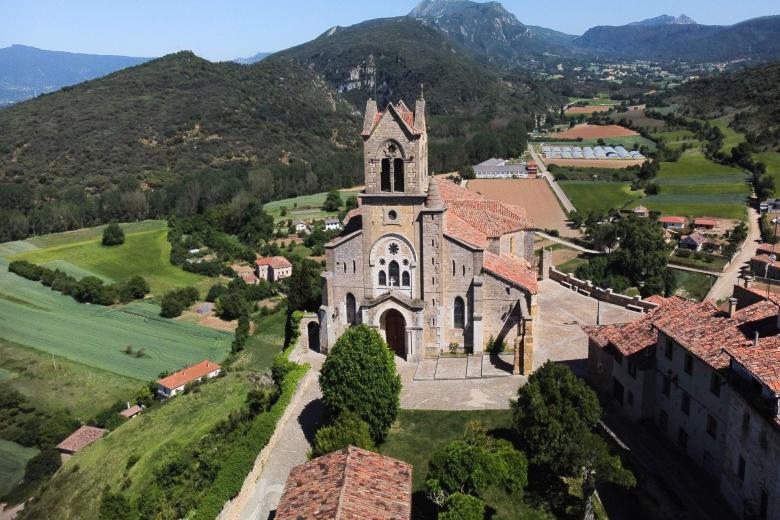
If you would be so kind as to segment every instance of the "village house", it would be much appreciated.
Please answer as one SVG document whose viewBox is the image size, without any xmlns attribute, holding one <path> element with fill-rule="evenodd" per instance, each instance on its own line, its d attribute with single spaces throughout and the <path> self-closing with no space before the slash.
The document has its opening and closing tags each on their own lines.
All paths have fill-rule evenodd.
<svg viewBox="0 0 780 520">
<path fill-rule="evenodd" d="M 300 220 L 297 220 L 293 222 L 295 233 L 301 233 L 310 234 L 311 232 L 310 226 L 306 223 Z"/>
<path fill-rule="evenodd" d="M 197 364 L 178 371 L 157 381 L 156 386 L 156 393 L 162 398 L 169 398 L 183 391 L 186 385 L 192 383 L 218 376 L 221 372 L 221 366 L 208 360 L 204 360 Z"/>
<path fill-rule="evenodd" d="M 648 208 L 645 207 L 640 205 L 633 209 L 632 211 L 635 216 L 642 218 L 648 218 L 650 213 L 649 212 Z"/>
<path fill-rule="evenodd" d="M 768 199 L 764 201 L 760 202 L 760 213 L 775 213 L 780 212 L 780 199 L 776 198 Z"/>
<path fill-rule="evenodd" d="M 718 477 L 722 494 L 740 518 L 780 518 L 780 416 L 778 412 L 778 394 L 780 390 L 780 314 L 777 302 L 768 300 L 759 291 L 736 286 L 727 311 L 721 311 L 709 302 L 699 303 L 679 297 L 650 299 L 659 306 L 633 323 L 583 327 L 588 337 L 587 379 L 600 394 L 614 403 L 620 413 L 636 422 L 653 421 L 659 432 L 670 440 L 679 451 L 709 474 Z"/>
<path fill-rule="evenodd" d="M 683 229 L 686 223 L 686 219 L 684 217 L 672 216 L 664 216 L 659 218 L 658 222 L 666 229 L 681 230 Z"/>
<path fill-rule="evenodd" d="M 287 278 L 292 275 L 292 263 L 284 257 L 278 256 L 268 257 L 258 258 L 255 262 L 256 275 L 258 279 L 264 280 L 272 282 Z"/>
<path fill-rule="evenodd" d="M 337 218 L 328 218 L 323 221 L 325 231 L 341 230 L 343 227 L 341 221 Z"/>
<path fill-rule="evenodd" d="M 686 235 L 681 238 L 678 245 L 681 249 L 682 248 L 694 251 L 701 251 L 702 248 L 706 241 L 706 238 L 698 232 L 695 232 L 690 235 Z"/>
<path fill-rule="evenodd" d="M 717 219 L 709 217 L 698 217 L 694 219 L 694 227 L 698 229 L 714 229 L 719 227 L 719 222 Z"/>
<path fill-rule="evenodd" d="M 233 272 L 247 284 L 254 285 L 260 282 L 255 273 L 255 269 L 251 266 L 247 265 L 232 264 L 230 267 Z"/>
<path fill-rule="evenodd" d="M 64 459 L 72 455 L 101 438 L 107 433 L 107 430 L 91 426 L 83 425 L 61 442 L 57 446 Z"/>
<path fill-rule="evenodd" d="M 360 519 L 383 520 L 409 520 L 411 516 L 412 486 L 412 466 L 407 463 L 353 446 L 313 459 L 291 470 L 276 512 L 275 520 L 337 520 Z"/>
<path fill-rule="evenodd" d="M 533 258 L 533 228 L 523 208 L 490 199 L 444 179 L 428 176 L 425 100 L 419 98 L 413 111 L 402 102 L 390 104 L 381 113 L 373 100 L 368 100 L 363 128 L 365 190 L 358 195 L 359 207 L 349 212 L 343 233 L 325 245 L 327 266 L 323 274 L 322 305 L 319 312 L 320 346 L 325 353 L 346 329 L 358 323 L 376 327 L 397 355 L 408 361 L 437 356 L 452 349 L 482 356 L 491 337 L 516 352 L 514 372 L 531 373 L 536 316 L 537 276 L 531 265 Z"/>
<path fill-rule="evenodd" d="M 143 410 L 142 406 L 136 405 L 131 406 L 127 402 L 127 408 L 119 412 L 119 416 L 120 415 L 128 419 L 134 418 L 136 416 L 140 414 Z"/>
<path fill-rule="evenodd" d="M 750 261 L 751 271 L 754 276 L 774 280 L 780 280 L 780 263 L 777 259 L 778 254 L 771 253 L 775 255 L 775 259 L 773 261 L 769 254 L 763 253 L 752 257 Z"/>
</svg>

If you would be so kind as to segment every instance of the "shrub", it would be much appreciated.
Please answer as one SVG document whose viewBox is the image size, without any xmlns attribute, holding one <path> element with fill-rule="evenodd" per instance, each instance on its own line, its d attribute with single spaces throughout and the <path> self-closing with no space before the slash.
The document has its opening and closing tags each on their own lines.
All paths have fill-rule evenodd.
<svg viewBox="0 0 780 520">
<path fill-rule="evenodd" d="M 163 296 L 161 304 L 161 316 L 169 318 L 180 316 L 183 311 L 197 300 L 198 296 L 197 288 L 191 287 L 184 288 L 168 292 Z"/>
<path fill-rule="evenodd" d="M 376 448 L 372 438 L 369 425 L 353 412 L 345 411 L 339 415 L 332 425 L 322 427 L 316 433 L 312 452 L 312 456 L 316 457 L 342 449 L 350 445 L 369 450 L 375 450 Z"/>
<path fill-rule="evenodd" d="M 484 520 L 486 505 L 484 501 L 477 497 L 457 492 L 447 497 L 444 501 L 442 511 L 439 512 L 437 520 Z"/>
<path fill-rule="evenodd" d="M 323 365 L 319 381 L 323 394 L 323 402 L 334 416 L 348 410 L 354 412 L 370 426 L 373 438 L 377 443 L 382 441 L 398 413 L 401 384 L 394 362 L 393 355 L 377 331 L 364 325 L 348 329 L 338 340 Z"/>
<path fill-rule="evenodd" d="M 227 288 L 224 284 L 214 284 L 209 290 L 208 295 L 207 293 L 206 301 L 214 303 L 221 295 L 226 294 Z"/>
<path fill-rule="evenodd" d="M 40 480 L 54 473 L 61 465 L 61 457 L 57 449 L 52 446 L 43 449 L 36 455 L 27 462 L 25 473 L 25 481 L 35 481 Z"/>
<path fill-rule="evenodd" d="M 108 488 L 105 489 L 101 498 L 99 513 L 99 517 L 103 520 L 129 520 L 137 517 L 127 497 L 120 493 L 112 493 Z"/>
<path fill-rule="evenodd" d="M 123 244 L 125 241 L 125 236 L 124 232 L 119 225 L 115 223 L 111 223 L 104 229 L 102 239 L 102 244 L 105 246 L 111 246 Z"/>
<path fill-rule="evenodd" d="M 231 349 L 232 352 L 238 352 L 244 349 L 247 339 L 248 341 L 250 328 L 249 323 L 249 319 L 246 314 L 242 314 L 239 318 L 237 327 L 234 334 L 234 338 Z"/>
</svg>

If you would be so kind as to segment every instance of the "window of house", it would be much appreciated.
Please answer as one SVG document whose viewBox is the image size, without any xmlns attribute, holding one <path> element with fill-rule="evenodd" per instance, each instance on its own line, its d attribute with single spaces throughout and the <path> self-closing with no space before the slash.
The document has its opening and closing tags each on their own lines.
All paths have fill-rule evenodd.
<svg viewBox="0 0 780 520">
<path fill-rule="evenodd" d="M 665 346 L 664 354 L 666 358 L 670 360 L 673 359 L 673 343 L 671 340 L 667 339 Z"/>
<path fill-rule="evenodd" d="M 738 458 L 737 473 L 739 480 L 744 482 L 746 470 L 746 462 L 744 458 L 740 455 Z"/>
<path fill-rule="evenodd" d="M 662 392 L 664 396 L 669 397 L 670 395 L 671 382 L 671 378 L 667 376 L 664 376 L 662 388 Z"/>
<path fill-rule="evenodd" d="M 690 415 L 690 397 L 687 393 L 683 393 L 682 395 L 681 404 L 681 411 L 687 415 Z"/>
<path fill-rule="evenodd" d="M 679 445 L 681 449 L 685 450 L 687 447 L 688 435 L 686 431 L 681 427 L 679 427 L 678 430 L 677 440 Z"/>
<path fill-rule="evenodd" d="M 637 370 L 636 365 L 633 360 L 629 359 L 627 369 L 628 367 L 628 372 L 631 377 L 635 379 L 636 379 L 637 374 Z"/>
<path fill-rule="evenodd" d="M 721 379 L 717 372 L 713 371 L 710 378 L 710 389 L 711 393 L 717 396 L 720 396 Z"/>
<path fill-rule="evenodd" d="M 707 417 L 706 430 L 708 434 L 711 438 L 716 439 L 717 437 L 717 428 L 718 424 L 716 419 L 713 416 L 709 415 Z"/>
<path fill-rule="evenodd" d="M 387 284 L 386 274 L 383 270 L 378 272 L 378 285 L 381 286 L 386 286 Z"/>
<path fill-rule="evenodd" d="M 400 284 L 404 287 L 409 287 L 410 285 L 410 274 L 407 270 L 402 273 L 402 284 Z"/>
<path fill-rule="evenodd" d="M 690 353 L 686 353 L 685 355 L 684 362 L 684 370 L 686 374 L 692 375 L 693 371 L 693 357 Z"/>
<path fill-rule="evenodd" d="M 659 428 L 665 433 L 668 427 L 668 415 L 666 411 L 662 410 L 660 410 L 659 415 Z"/>
<path fill-rule="evenodd" d="M 509 287 L 505 287 L 506 294 L 509 295 L 511 294 L 511 288 Z"/>
<path fill-rule="evenodd" d="M 352 293 L 347 293 L 346 298 L 346 304 L 347 322 L 351 325 L 356 324 L 356 299 Z"/>
<path fill-rule="evenodd" d="M 465 303 L 463 299 L 459 296 L 454 299 L 453 309 L 454 327 L 461 329 L 465 327 Z"/>
</svg>

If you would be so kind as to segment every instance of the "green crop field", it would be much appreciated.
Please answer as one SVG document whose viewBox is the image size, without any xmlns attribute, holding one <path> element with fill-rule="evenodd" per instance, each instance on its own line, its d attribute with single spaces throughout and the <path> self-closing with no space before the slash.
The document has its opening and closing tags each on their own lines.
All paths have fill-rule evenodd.
<svg viewBox="0 0 780 520">
<path fill-rule="evenodd" d="M 745 214 L 745 204 L 750 192 L 747 173 L 740 169 L 715 163 L 706 159 L 700 150 L 688 150 L 675 162 L 664 162 L 655 181 L 661 188 L 660 193 L 632 203 L 631 206 L 642 205 L 654 211 L 659 211 L 665 214 L 684 216 L 710 216 L 733 219 L 743 219 Z"/>
<path fill-rule="evenodd" d="M 327 196 L 327 192 L 322 192 L 315 194 L 307 195 L 275 201 L 269 202 L 264 205 L 264 209 L 276 220 L 282 219 L 280 218 L 295 220 L 317 220 L 337 216 L 339 212 L 330 212 L 322 211 L 321 207 Z M 343 203 L 350 196 L 358 192 L 341 190 L 340 193 Z M 287 208 L 287 215 L 282 218 L 281 213 L 281 207 Z"/>
<path fill-rule="evenodd" d="M 592 210 L 605 213 L 614 208 L 619 209 L 632 201 L 641 197 L 641 192 L 631 192 L 629 183 L 611 182 L 573 181 L 560 181 L 559 184 L 578 211 L 587 213 Z"/>
<path fill-rule="evenodd" d="M 28 448 L 7 440 L 0 439 L 0 498 L 6 494 L 23 478 L 27 461 L 38 453 L 37 448 Z"/>
<path fill-rule="evenodd" d="M 780 193 L 780 153 L 776 152 L 762 152 L 760 153 L 754 153 L 753 157 L 756 162 L 763 162 L 766 166 L 766 173 L 774 177 L 776 189 L 775 188 L 776 196 Z"/>
<path fill-rule="evenodd" d="M 220 362 L 228 352 L 232 335 L 199 326 L 158 317 L 159 307 L 146 303 L 136 303 L 116 308 L 82 304 L 69 297 L 48 289 L 39 283 L 27 280 L 8 272 L 6 262 L 0 259 L 0 338 L 60 356 L 82 364 L 144 381 L 155 378 L 160 371 L 177 369 L 205 358 Z M 147 357 L 141 358 L 130 357 L 122 351 L 130 344 L 134 350 L 144 349 Z"/>
<path fill-rule="evenodd" d="M 726 154 L 730 154 L 732 148 L 745 141 L 745 136 L 741 133 L 734 130 L 728 126 L 729 121 L 724 118 L 711 120 L 710 123 L 720 128 L 724 136 L 724 140 L 720 151 Z"/>
<path fill-rule="evenodd" d="M 141 275 L 147 280 L 153 294 L 160 294 L 173 288 L 194 285 L 202 289 L 213 283 L 213 279 L 185 271 L 169 262 L 170 245 L 167 241 L 167 229 L 162 221 L 155 221 L 154 225 L 144 226 L 150 228 L 126 233 L 125 244 L 109 247 L 101 246 L 100 239 L 90 236 L 96 228 L 92 228 L 81 233 L 64 233 L 33 239 L 41 245 L 37 248 L 8 256 L 8 260 L 24 260 L 64 270 L 75 276 L 80 277 L 90 274 L 98 276 L 107 281 L 121 281 L 136 275 Z"/>
<path fill-rule="evenodd" d="M 77 420 L 86 421 L 103 409 L 120 400 L 124 400 L 134 395 L 140 385 L 139 381 L 72 361 L 60 356 L 54 356 L 48 353 L 16 344 L 0 339 L 0 369 L 8 375 L 5 379 L 0 378 L 0 389 L 11 388 L 28 397 L 30 401 L 49 409 L 69 409 Z"/>
</svg>

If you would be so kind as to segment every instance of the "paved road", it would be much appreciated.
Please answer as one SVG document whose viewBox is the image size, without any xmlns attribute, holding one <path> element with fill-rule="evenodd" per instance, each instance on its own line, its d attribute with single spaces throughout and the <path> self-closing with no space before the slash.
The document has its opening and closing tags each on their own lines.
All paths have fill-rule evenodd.
<svg viewBox="0 0 780 520">
<path fill-rule="evenodd" d="M 570 248 L 584 253 L 595 254 L 605 254 L 598 251 L 588 249 L 571 242 L 565 240 L 559 237 L 555 237 L 544 232 L 539 231 L 535 231 L 535 234 L 539 236 L 549 240 L 566 246 Z"/>
<path fill-rule="evenodd" d="M 748 264 L 751 258 L 755 255 L 761 239 L 760 231 L 758 223 L 759 215 L 754 208 L 748 207 L 748 236 L 744 246 L 735 256 L 731 263 L 717 280 L 708 293 L 706 299 L 715 302 L 724 300 L 730 297 L 733 292 L 733 286 L 738 283 L 738 279 L 744 266 Z"/>
<path fill-rule="evenodd" d="M 538 165 L 539 176 L 545 179 L 548 183 L 564 208 L 566 212 L 573 211 L 576 209 L 563 190 L 547 170 L 545 165 L 539 156 L 535 152 L 531 143 L 528 144 L 528 149 L 533 159 Z"/>
</svg>

